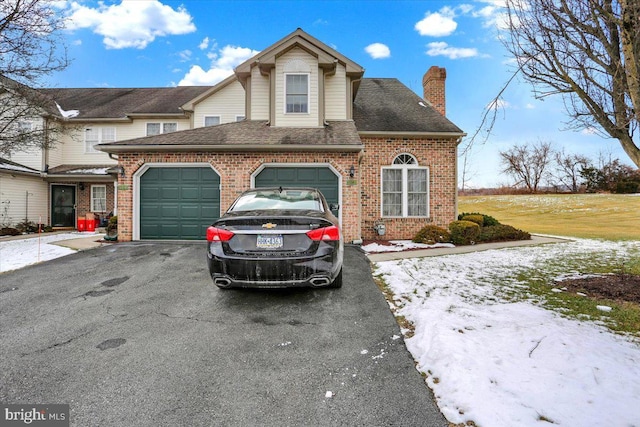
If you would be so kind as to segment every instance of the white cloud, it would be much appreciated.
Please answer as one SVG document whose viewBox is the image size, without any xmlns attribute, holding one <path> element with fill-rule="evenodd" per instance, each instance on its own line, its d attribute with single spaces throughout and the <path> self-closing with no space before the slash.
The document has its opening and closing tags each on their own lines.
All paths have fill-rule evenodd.
<svg viewBox="0 0 640 427">
<path fill-rule="evenodd" d="M 210 52 L 209 55 L 213 59 L 211 66 L 208 70 L 204 70 L 201 66 L 197 65 L 192 66 L 191 68 L 178 84 L 180 86 L 205 85 L 213 85 L 223 80 L 232 74 L 235 67 L 260 52 L 248 48 L 238 47 L 227 45 L 218 52 Z"/>
<path fill-rule="evenodd" d="M 424 18 L 415 24 L 415 30 L 418 31 L 420 35 L 425 36 L 441 37 L 450 35 L 457 29 L 457 24 L 454 20 L 455 16 L 454 10 L 448 7 L 443 7 L 437 12 L 427 12 Z"/>
<path fill-rule="evenodd" d="M 432 56 L 444 56 L 450 59 L 456 59 L 474 57 L 479 56 L 477 49 L 473 48 L 458 48 L 450 46 L 445 42 L 434 42 L 427 45 L 428 49 L 426 52 L 427 55 Z"/>
<path fill-rule="evenodd" d="M 199 49 L 204 50 L 205 50 L 208 48 L 209 44 L 209 37 L 205 37 L 199 45 Z"/>
<path fill-rule="evenodd" d="M 364 50 L 374 59 L 381 59 L 390 57 L 391 53 L 389 47 L 384 44 L 380 43 L 374 43 L 367 46 Z"/>
<path fill-rule="evenodd" d="M 470 13 L 474 8 L 474 6 L 472 5 L 466 4 L 462 4 L 458 6 L 457 7 L 457 8 L 463 15 L 466 14 Z"/>
<path fill-rule="evenodd" d="M 190 60 L 192 56 L 192 51 L 187 49 L 177 53 L 180 58 L 181 63 L 182 62 L 186 62 Z"/>
<path fill-rule="evenodd" d="M 472 13 L 472 17 L 483 19 L 483 27 L 488 28 L 494 27 L 501 31 L 509 28 L 509 20 L 508 15 L 505 9 L 505 5 L 504 1 L 488 1 L 489 5 L 484 7 L 479 10 Z"/>
<path fill-rule="evenodd" d="M 94 8 L 85 6 L 76 1 L 69 3 L 67 30 L 87 28 L 104 37 L 103 42 L 108 49 L 138 48 L 143 49 L 157 37 L 186 34 L 196 30 L 191 16 L 185 8 L 181 6 L 174 10 L 172 7 L 163 4 L 157 0 L 137 1 L 123 0 L 120 4 L 106 5 L 100 2 L 98 7 Z"/>
</svg>

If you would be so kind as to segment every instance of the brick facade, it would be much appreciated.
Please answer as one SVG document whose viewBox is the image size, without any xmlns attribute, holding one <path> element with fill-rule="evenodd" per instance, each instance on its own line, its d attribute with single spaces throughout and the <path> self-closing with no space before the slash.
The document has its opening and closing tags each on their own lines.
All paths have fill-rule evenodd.
<svg viewBox="0 0 640 427">
<path fill-rule="evenodd" d="M 163 163 L 172 164 L 180 163 L 191 164 L 195 163 L 210 164 L 220 176 L 221 186 L 221 211 L 225 211 L 240 193 L 251 187 L 251 176 L 262 164 L 328 164 L 341 174 L 342 190 L 341 210 L 342 214 L 342 225 L 345 241 L 350 242 L 360 238 L 360 188 L 357 182 L 348 175 L 352 165 L 357 168 L 359 153 L 336 153 L 314 152 L 269 153 L 259 152 L 231 153 L 141 153 L 133 152 L 119 154 L 120 164 L 125 168 L 125 177 L 119 176 L 118 203 L 118 238 L 122 241 L 132 241 L 134 220 L 133 215 L 133 194 L 134 175 L 143 165 Z"/>
<path fill-rule="evenodd" d="M 457 158 L 457 139 L 441 139 L 377 138 L 363 137 L 362 140 L 366 148 L 361 164 L 362 210 L 362 238 L 388 240 L 413 238 L 417 231 L 427 224 L 432 224 L 445 227 L 457 217 L 457 174 L 456 170 Z M 418 166 L 429 168 L 429 218 L 383 218 L 381 208 L 381 166 L 390 166 L 396 156 L 404 153 L 411 154 L 418 160 Z M 379 236 L 374 228 L 377 223 L 384 223 L 386 231 L 385 236 Z"/>
<path fill-rule="evenodd" d="M 251 176 L 264 164 L 328 164 L 341 174 L 342 195 L 341 206 L 343 234 L 346 242 L 362 239 L 411 239 L 425 224 L 433 224 L 445 227 L 456 218 L 456 151 L 457 143 L 455 139 L 424 139 L 363 137 L 364 153 L 338 153 L 312 152 L 270 153 L 258 152 L 236 153 L 146 153 L 136 152 L 119 154 L 120 164 L 125 168 L 125 177 L 119 177 L 118 204 L 118 231 L 120 240 L 128 241 L 133 239 L 134 176 L 144 164 L 194 164 L 209 164 L 220 174 L 221 186 L 221 209 L 223 213 L 241 192 L 251 187 Z M 381 167 L 391 165 L 395 156 L 404 153 L 413 154 L 420 166 L 429 168 L 429 218 L 383 218 L 381 214 Z M 387 233 L 379 237 L 373 226 L 380 222 L 385 224 Z M 355 166 L 356 173 L 352 179 L 349 174 L 350 166 Z"/>
<path fill-rule="evenodd" d="M 78 218 L 84 218 L 86 214 L 93 213 L 99 215 L 101 219 L 114 210 L 115 193 L 113 181 L 104 181 L 106 182 L 79 183 L 77 187 L 76 211 Z M 106 186 L 106 211 L 97 211 L 93 212 L 91 209 L 91 187 L 95 185 L 101 185 Z"/>
</svg>

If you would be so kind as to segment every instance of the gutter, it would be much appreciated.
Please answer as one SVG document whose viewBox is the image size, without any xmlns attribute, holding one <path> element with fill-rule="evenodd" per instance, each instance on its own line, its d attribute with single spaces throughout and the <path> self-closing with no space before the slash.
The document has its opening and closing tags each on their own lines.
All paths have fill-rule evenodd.
<svg viewBox="0 0 640 427">
<path fill-rule="evenodd" d="M 383 137 L 392 138 L 413 137 L 446 138 L 450 139 L 455 138 L 460 139 L 468 135 L 464 132 L 422 132 L 416 131 L 412 132 L 394 131 L 358 131 L 358 135 L 366 137 Z"/>
<path fill-rule="evenodd" d="M 297 151 L 310 152 L 315 151 L 328 152 L 332 151 L 349 152 L 359 152 L 364 149 L 364 145 L 360 144 L 308 145 L 286 144 L 273 145 L 261 144 L 249 144 L 237 145 L 233 144 L 219 145 L 167 145 L 169 144 L 157 145 L 146 144 L 144 145 L 131 145 L 120 144 L 116 145 L 95 146 L 99 150 L 108 153 L 135 152 L 165 152 L 169 151 L 188 152 L 227 152 L 231 151 L 236 152 L 280 152 Z"/>
</svg>

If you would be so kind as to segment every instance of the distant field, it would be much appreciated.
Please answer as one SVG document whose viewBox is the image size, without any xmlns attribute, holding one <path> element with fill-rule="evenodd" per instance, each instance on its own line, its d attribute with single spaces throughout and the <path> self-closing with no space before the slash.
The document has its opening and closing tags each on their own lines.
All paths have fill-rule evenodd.
<svg viewBox="0 0 640 427">
<path fill-rule="evenodd" d="M 570 195 L 531 195 L 459 196 L 458 212 L 478 212 L 493 216 L 502 223 L 534 233 L 590 238 L 601 238 L 611 240 L 640 240 L 640 195 L 574 194 Z"/>
</svg>

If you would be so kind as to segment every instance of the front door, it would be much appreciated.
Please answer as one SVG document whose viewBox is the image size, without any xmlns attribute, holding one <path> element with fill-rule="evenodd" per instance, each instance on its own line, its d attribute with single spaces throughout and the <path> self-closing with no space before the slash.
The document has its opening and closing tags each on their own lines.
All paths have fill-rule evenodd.
<svg viewBox="0 0 640 427">
<path fill-rule="evenodd" d="M 54 227 L 75 227 L 75 201 L 76 187 L 71 185 L 51 185 L 51 225 Z"/>
</svg>

